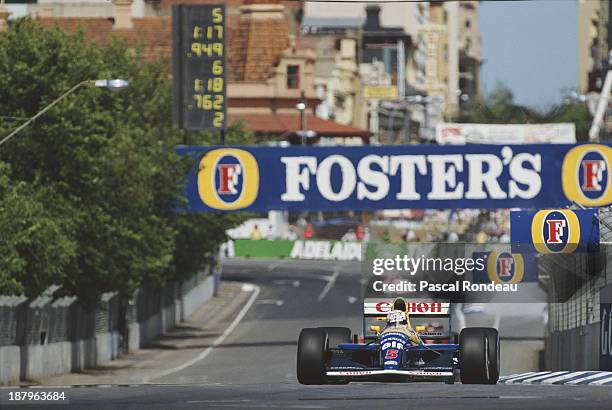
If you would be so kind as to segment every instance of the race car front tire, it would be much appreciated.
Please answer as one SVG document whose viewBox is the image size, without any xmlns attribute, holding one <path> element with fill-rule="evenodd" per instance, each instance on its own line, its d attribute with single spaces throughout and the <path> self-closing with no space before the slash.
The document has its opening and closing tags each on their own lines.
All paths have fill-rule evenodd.
<svg viewBox="0 0 612 410">
<path fill-rule="evenodd" d="M 298 341 L 297 362 L 297 376 L 299 383 L 307 385 L 316 385 L 325 384 L 326 380 L 326 370 L 325 363 L 327 354 L 328 338 L 327 333 L 321 329 L 311 328 L 306 328 L 301 331 Z"/>
<path fill-rule="evenodd" d="M 352 343 L 352 333 L 350 328 L 342 327 L 319 327 L 319 329 L 327 333 L 328 339 L 328 348 L 336 348 L 340 344 L 348 343 Z"/>
<path fill-rule="evenodd" d="M 493 328 L 466 328 L 462 330 L 459 338 L 460 346 L 460 375 L 462 384 L 496 384 L 499 378 L 499 367 L 500 363 L 499 356 L 500 351 L 499 346 L 499 336 L 497 330 Z"/>
</svg>

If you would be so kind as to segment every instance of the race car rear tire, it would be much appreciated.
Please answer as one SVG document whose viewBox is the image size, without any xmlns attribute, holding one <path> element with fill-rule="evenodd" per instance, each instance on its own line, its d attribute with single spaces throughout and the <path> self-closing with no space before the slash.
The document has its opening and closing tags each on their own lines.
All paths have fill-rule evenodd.
<svg viewBox="0 0 612 410">
<path fill-rule="evenodd" d="M 496 384 L 499 378 L 499 336 L 497 330 L 493 328 L 466 328 L 461 331 L 460 338 L 460 375 L 462 384 Z"/>
<path fill-rule="evenodd" d="M 350 328 L 342 327 L 319 327 L 319 329 L 327 333 L 328 339 L 328 348 L 336 348 L 340 344 L 348 343 L 352 343 L 352 333 Z"/>
<path fill-rule="evenodd" d="M 298 341 L 297 362 L 297 376 L 299 383 L 307 385 L 316 385 L 325 384 L 326 380 L 326 369 L 325 364 L 327 353 L 328 337 L 326 332 L 320 329 L 312 328 L 306 328 L 301 331 Z"/>
</svg>

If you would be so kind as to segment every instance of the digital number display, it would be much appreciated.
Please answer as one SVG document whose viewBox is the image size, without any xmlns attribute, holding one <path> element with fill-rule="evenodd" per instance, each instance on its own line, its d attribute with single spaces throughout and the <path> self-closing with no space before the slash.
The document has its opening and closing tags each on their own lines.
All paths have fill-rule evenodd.
<svg viewBox="0 0 612 410">
<path fill-rule="evenodd" d="M 226 130 L 227 102 L 226 93 L 226 17 L 224 4 L 212 5 L 181 5 L 173 7 L 173 118 L 176 126 L 192 130 Z"/>
</svg>

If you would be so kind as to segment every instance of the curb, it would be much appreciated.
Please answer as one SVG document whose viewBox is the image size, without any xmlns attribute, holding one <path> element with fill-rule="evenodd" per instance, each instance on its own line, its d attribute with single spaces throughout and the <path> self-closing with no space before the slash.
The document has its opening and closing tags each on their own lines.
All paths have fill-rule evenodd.
<svg viewBox="0 0 612 410">
<path fill-rule="evenodd" d="M 607 386 L 612 386 L 612 372 L 606 371 L 542 371 L 540 372 L 532 372 L 516 374 L 500 377 L 498 384 L 544 385 L 584 385 Z"/>
</svg>

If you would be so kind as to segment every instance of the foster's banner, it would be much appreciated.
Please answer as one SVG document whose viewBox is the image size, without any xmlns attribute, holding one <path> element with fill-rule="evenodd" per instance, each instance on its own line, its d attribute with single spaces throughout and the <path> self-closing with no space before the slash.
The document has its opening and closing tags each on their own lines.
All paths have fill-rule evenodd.
<svg viewBox="0 0 612 410">
<path fill-rule="evenodd" d="M 432 209 L 463 208 L 534 208 L 563 207 L 574 201 L 588 207 L 604 206 L 612 203 L 610 168 L 612 161 L 612 147 L 599 144 L 569 145 L 535 144 L 531 145 L 479 145 L 457 146 L 420 145 L 340 147 L 301 147 L 281 148 L 259 147 L 179 147 L 176 152 L 193 159 L 194 165 L 188 177 L 186 189 L 187 211 L 203 212 L 208 211 L 329 210 L 364 210 L 417 208 Z"/>
<path fill-rule="evenodd" d="M 596 209 L 579 210 L 559 209 L 548 209 L 537 211 L 512 211 L 510 216 L 511 226 L 511 246 L 513 252 L 535 252 L 543 254 L 554 253 L 595 252 L 599 251 L 599 226 Z"/>
</svg>

